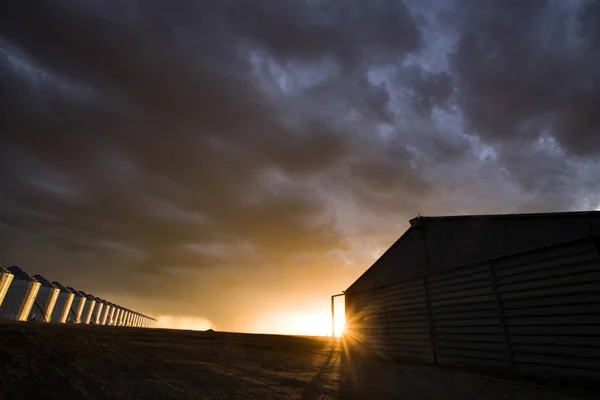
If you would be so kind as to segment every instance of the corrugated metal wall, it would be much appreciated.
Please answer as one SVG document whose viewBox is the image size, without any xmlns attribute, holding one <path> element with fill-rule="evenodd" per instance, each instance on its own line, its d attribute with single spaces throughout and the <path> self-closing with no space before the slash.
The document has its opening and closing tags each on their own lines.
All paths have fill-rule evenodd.
<svg viewBox="0 0 600 400">
<path fill-rule="evenodd" d="M 354 293 L 346 293 L 347 333 L 346 340 L 358 348 L 363 348 L 391 358 L 416 359 L 442 365 L 463 365 L 495 367 L 524 373 L 568 375 L 587 377 L 600 377 L 600 264 L 597 247 L 592 240 L 584 239 L 433 273 Z"/>
<path fill-rule="evenodd" d="M 459 217 L 444 219 L 422 217 L 429 262 L 429 271 L 436 271 L 525 251 L 553 244 L 562 243 L 600 233 L 600 218 L 596 214 L 583 216 L 575 213 L 556 216 L 521 216 L 483 217 L 463 218 Z"/>
<path fill-rule="evenodd" d="M 360 293 L 355 296 L 346 296 L 347 323 L 349 331 L 356 332 L 356 337 L 362 340 L 361 347 L 387 357 L 400 357 L 429 362 L 433 361 L 433 353 L 424 277 L 414 278 L 383 287 L 377 290 L 368 290 Z"/>
</svg>

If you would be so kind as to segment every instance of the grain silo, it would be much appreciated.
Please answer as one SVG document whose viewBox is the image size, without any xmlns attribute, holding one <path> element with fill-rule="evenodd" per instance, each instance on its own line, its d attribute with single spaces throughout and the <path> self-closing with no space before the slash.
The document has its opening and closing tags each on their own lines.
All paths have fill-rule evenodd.
<svg viewBox="0 0 600 400">
<path fill-rule="evenodd" d="M 52 284 L 60 290 L 59 294 L 53 311 L 51 317 L 51 322 L 65 323 L 66 322 L 74 300 L 75 296 L 72 292 L 57 281 L 53 281 Z"/>
<path fill-rule="evenodd" d="M 2 304 L 5 296 L 11 284 L 14 277 L 14 275 L 8 271 L 8 269 L 4 267 L 0 266 L 0 307 Z"/>
<path fill-rule="evenodd" d="M 110 306 L 110 313 L 109 313 L 107 321 L 107 325 L 114 326 L 115 324 L 115 316 L 117 312 L 117 307 L 114 303 L 108 302 L 108 303 Z"/>
<path fill-rule="evenodd" d="M 100 318 L 103 307 L 103 303 L 97 298 L 91 294 L 87 294 L 96 302 L 92 311 L 92 316 L 90 322 L 90 324 L 98 325 L 100 322 Z"/>
<path fill-rule="evenodd" d="M 346 328 L 344 339 L 348 346 L 357 350 L 379 354 L 387 358 L 410 359 L 443 365 L 460 365 L 494 367 L 525 373 L 600 377 L 600 368 L 597 357 L 600 340 L 600 267 L 598 248 L 600 244 L 600 212 L 574 212 L 566 213 L 440 217 L 419 217 L 411 220 L 409 229 L 360 277 L 345 292 Z"/>
<path fill-rule="evenodd" d="M 99 300 L 104 304 L 102 305 L 104 305 L 100 322 L 101 325 L 109 325 L 110 319 L 110 315 L 112 307 L 111 306 L 108 302 L 102 299 Z"/>
<path fill-rule="evenodd" d="M 128 327 L 130 326 L 130 322 L 131 312 L 129 309 L 125 309 L 125 314 L 123 324 L 123 326 Z"/>
<path fill-rule="evenodd" d="M 121 313 L 119 321 L 119 326 L 125 326 L 125 321 L 127 313 L 127 309 L 123 307 L 121 307 Z"/>
<path fill-rule="evenodd" d="M 119 306 L 115 304 L 115 313 L 113 321 L 113 325 L 115 326 L 119 326 L 121 316 L 122 312 L 122 308 Z"/>
<path fill-rule="evenodd" d="M 80 291 L 79 292 L 82 296 L 86 298 L 86 299 L 83 310 L 81 320 L 83 324 L 88 324 L 92 323 L 93 313 L 93 312 L 95 308 L 95 303 L 96 303 L 92 296 L 89 295 L 84 292 Z"/>
<path fill-rule="evenodd" d="M 52 314 L 56 304 L 60 290 L 49 281 L 40 275 L 34 275 L 33 277 L 42 284 L 41 285 L 30 312 L 29 319 L 30 321 L 45 322 L 50 322 Z"/>
<path fill-rule="evenodd" d="M 74 295 L 74 299 L 69 312 L 67 319 L 67 323 L 74 323 L 78 324 L 81 323 L 85 323 L 83 320 L 83 313 L 87 299 L 80 292 L 69 286 L 67 289 L 71 291 Z"/>
<path fill-rule="evenodd" d="M 140 327 L 140 314 L 136 312 L 135 314 L 135 318 L 134 321 L 135 327 Z"/>
<path fill-rule="evenodd" d="M 26 321 L 28 317 L 41 284 L 27 273 L 16 266 L 6 268 L 14 277 L 0 307 L 0 319 L 5 319 L 22 321 Z"/>
</svg>

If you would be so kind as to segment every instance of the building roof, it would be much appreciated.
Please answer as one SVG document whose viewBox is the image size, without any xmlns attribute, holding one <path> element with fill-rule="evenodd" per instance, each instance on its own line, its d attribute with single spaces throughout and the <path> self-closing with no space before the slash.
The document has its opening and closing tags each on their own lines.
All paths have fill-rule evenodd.
<svg viewBox="0 0 600 400">
<path fill-rule="evenodd" d="M 41 275 L 38 274 L 33 276 L 36 280 L 40 282 L 42 287 L 49 287 L 54 289 L 58 288 Z"/>
<path fill-rule="evenodd" d="M 410 220 L 410 228 L 345 291 L 354 292 L 387 284 L 411 277 L 421 276 L 427 273 L 487 260 L 503 256 L 600 234 L 600 211 L 579 212 L 531 213 L 525 214 L 459 215 L 455 216 L 419 216 Z"/>
<path fill-rule="evenodd" d="M 36 282 L 38 281 L 20 268 L 16 266 L 12 266 L 8 268 L 7 269 L 14 275 L 14 279 L 17 280 L 32 281 Z"/>
<path fill-rule="evenodd" d="M 437 221 L 460 220 L 474 220 L 515 219 L 537 219 L 555 217 L 561 218 L 588 217 L 600 217 L 600 211 L 573 211 L 571 212 L 556 212 L 534 213 L 521 213 L 493 214 L 454 215 L 447 216 L 420 216 L 420 215 L 409 220 L 411 226 L 416 226 L 421 221 Z"/>
</svg>

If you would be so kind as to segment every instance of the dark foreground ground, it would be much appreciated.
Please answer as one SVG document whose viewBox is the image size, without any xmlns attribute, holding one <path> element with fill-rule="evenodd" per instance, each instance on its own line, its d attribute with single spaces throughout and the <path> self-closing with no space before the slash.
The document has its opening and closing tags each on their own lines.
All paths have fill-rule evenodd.
<svg viewBox="0 0 600 400">
<path fill-rule="evenodd" d="M 297 399 L 469 399 L 534 399 L 575 399 L 592 398 L 599 395 L 590 390 L 565 390 L 464 372 L 427 366 L 393 364 L 372 360 L 347 360 L 335 346 L 323 339 L 280 336 L 63 325 L 37 324 L 0 324 L 0 399 Z"/>
</svg>

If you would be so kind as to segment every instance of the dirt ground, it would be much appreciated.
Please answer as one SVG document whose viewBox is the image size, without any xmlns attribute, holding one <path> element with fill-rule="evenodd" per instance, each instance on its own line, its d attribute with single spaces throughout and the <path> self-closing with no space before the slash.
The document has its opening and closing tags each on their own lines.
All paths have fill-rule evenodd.
<svg viewBox="0 0 600 400">
<path fill-rule="evenodd" d="M 564 400 L 592 398 L 594 392 L 568 392 L 554 388 L 423 365 L 402 365 L 373 360 L 349 359 L 335 346 L 325 339 L 284 336 L 162 330 L 29 323 L 25 324 L 0 324 L 0 399 L 291 399 L 424 399 L 500 399 L 560 399 Z"/>
</svg>

